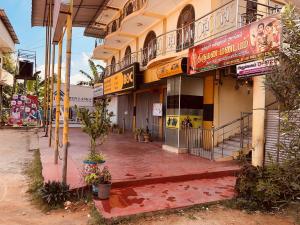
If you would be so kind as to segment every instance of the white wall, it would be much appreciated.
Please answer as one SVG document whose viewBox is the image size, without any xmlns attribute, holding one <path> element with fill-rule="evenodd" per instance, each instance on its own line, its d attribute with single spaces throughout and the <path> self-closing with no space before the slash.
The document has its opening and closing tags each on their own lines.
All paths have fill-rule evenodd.
<svg viewBox="0 0 300 225">
<path fill-rule="evenodd" d="M 117 96 L 113 96 L 109 99 L 111 99 L 111 102 L 109 104 L 107 110 L 108 108 L 108 111 L 113 113 L 113 117 L 111 118 L 112 124 L 117 124 L 118 106 L 118 98 Z"/>
<path fill-rule="evenodd" d="M 0 52 L 1 50 L 8 51 L 13 51 L 15 48 L 14 43 L 9 33 L 3 23 L 1 19 L 0 21 Z"/>
</svg>

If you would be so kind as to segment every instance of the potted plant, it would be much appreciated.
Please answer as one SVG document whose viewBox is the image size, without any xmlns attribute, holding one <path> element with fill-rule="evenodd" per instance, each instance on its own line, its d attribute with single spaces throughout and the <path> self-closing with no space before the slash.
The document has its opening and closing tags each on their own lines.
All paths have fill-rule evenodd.
<svg viewBox="0 0 300 225">
<path fill-rule="evenodd" d="M 100 199 L 105 200 L 103 199 L 108 199 L 110 195 L 111 185 L 111 180 L 112 178 L 110 173 L 108 169 L 108 167 L 104 167 L 99 176 L 98 193 L 99 200 Z"/>
<path fill-rule="evenodd" d="M 146 142 L 146 143 L 150 141 L 150 131 L 147 125 L 146 130 L 143 134 L 144 138 L 144 142 Z"/>
<path fill-rule="evenodd" d="M 95 164 L 96 165 L 89 166 L 87 171 L 85 169 L 84 180 L 88 186 L 89 185 L 92 186 L 92 191 L 94 195 L 98 195 L 98 185 L 100 181 L 100 174 L 101 172 L 98 166 Z"/>
<path fill-rule="evenodd" d="M 111 118 L 113 114 L 108 112 L 107 107 L 110 100 L 104 98 L 103 100 L 96 102 L 94 111 L 89 111 L 89 109 L 83 108 L 76 108 L 77 116 L 81 120 L 82 126 L 82 130 L 89 135 L 90 139 L 90 152 L 87 157 L 83 162 L 87 164 L 104 163 L 104 158 L 101 153 L 96 153 L 96 140 L 100 138 L 100 144 L 103 144 L 104 140 L 108 133 L 111 126 Z"/>
<path fill-rule="evenodd" d="M 136 132 L 137 132 L 138 143 L 139 142 L 143 142 L 144 141 L 144 137 L 143 136 L 144 130 L 142 128 L 138 128 Z"/>
</svg>

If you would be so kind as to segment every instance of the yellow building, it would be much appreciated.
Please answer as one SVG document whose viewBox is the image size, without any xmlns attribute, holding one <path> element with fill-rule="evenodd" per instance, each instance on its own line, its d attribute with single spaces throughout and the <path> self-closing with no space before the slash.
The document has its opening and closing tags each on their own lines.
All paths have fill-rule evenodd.
<svg viewBox="0 0 300 225">
<path fill-rule="evenodd" d="M 117 124 L 125 130 L 131 132 L 138 128 L 148 129 L 153 139 L 163 141 L 163 149 L 179 153 L 189 153 L 216 160 L 216 155 L 226 156 L 245 147 L 253 147 L 253 164 L 261 164 L 263 156 L 264 124 L 264 109 L 273 100 L 264 89 L 263 78 L 267 72 L 265 62 L 258 62 L 263 54 L 277 48 L 280 41 L 280 24 L 277 16 L 268 17 L 279 13 L 284 3 L 278 0 L 143 0 L 104 0 L 102 1 L 90 1 L 85 4 L 76 4 L 80 1 L 74 1 L 73 26 L 85 26 L 85 36 L 96 37 L 99 41 L 93 52 L 93 58 L 107 63 L 103 85 L 103 95 L 112 97 L 117 106 Z M 59 42 L 65 22 L 67 5 L 55 0 L 53 16 L 54 26 L 53 42 Z M 42 8 L 37 1 L 33 8 L 33 23 L 41 25 L 42 11 L 37 9 Z"/>
</svg>

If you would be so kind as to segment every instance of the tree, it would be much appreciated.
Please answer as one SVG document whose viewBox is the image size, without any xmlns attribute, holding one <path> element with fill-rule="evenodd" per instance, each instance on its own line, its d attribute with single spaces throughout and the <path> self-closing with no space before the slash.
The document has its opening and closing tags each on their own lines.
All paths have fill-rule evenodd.
<svg viewBox="0 0 300 225">
<path fill-rule="evenodd" d="M 283 45 L 277 56 L 278 63 L 274 66 L 273 73 L 266 77 L 266 86 L 274 95 L 280 104 L 281 115 L 280 126 L 281 132 L 284 136 L 284 139 L 288 139 L 289 141 L 281 144 L 281 148 L 287 153 L 287 157 L 295 159 L 295 156 L 300 161 L 300 125 L 299 121 L 300 91 L 300 11 L 290 4 L 284 7 L 285 9 L 282 14 L 282 41 Z"/>
<path fill-rule="evenodd" d="M 87 77 L 89 81 L 81 81 L 76 84 L 81 85 L 95 86 L 93 85 L 102 81 L 104 77 L 104 73 L 105 69 L 104 67 L 98 64 L 96 65 L 90 58 L 88 61 L 91 73 L 90 74 L 82 70 L 80 70 L 80 73 Z"/>
<path fill-rule="evenodd" d="M 101 145 L 104 141 L 104 139 L 108 132 L 111 125 L 111 119 L 112 115 L 111 111 L 110 114 L 107 109 L 110 100 L 106 99 L 102 99 L 104 100 L 98 101 L 95 105 L 95 107 L 94 111 L 89 111 L 89 109 L 85 108 L 76 108 L 78 118 L 81 120 L 83 132 L 87 133 L 90 137 L 90 139 L 91 155 L 95 155 L 96 141 L 97 139 L 101 139 Z"/>
</svg>

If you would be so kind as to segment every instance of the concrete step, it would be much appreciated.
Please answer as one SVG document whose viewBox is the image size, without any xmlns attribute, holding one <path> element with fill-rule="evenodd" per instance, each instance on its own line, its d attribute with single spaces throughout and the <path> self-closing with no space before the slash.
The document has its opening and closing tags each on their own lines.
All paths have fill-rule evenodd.
<svg viewBox="0 0 300 225">
<path fill-rule="evenodd" d="M 112 188 L 110 192 L 110 198 L 107 200 L 100 200 L 96 198 L 93 200 L 97 209 L 104 218 L 108 220 L 127 217 L 127 216 L 167 210 L 189 207 L 196 205 L 225 200 L 233 198 L 235 193 L 234 188 L 236 181 L 236 177 L 232 176 L 226 176 L 226 177 L 196 180 L 159 183 L 155 184 L 122 188 Z"/>
</svg>

